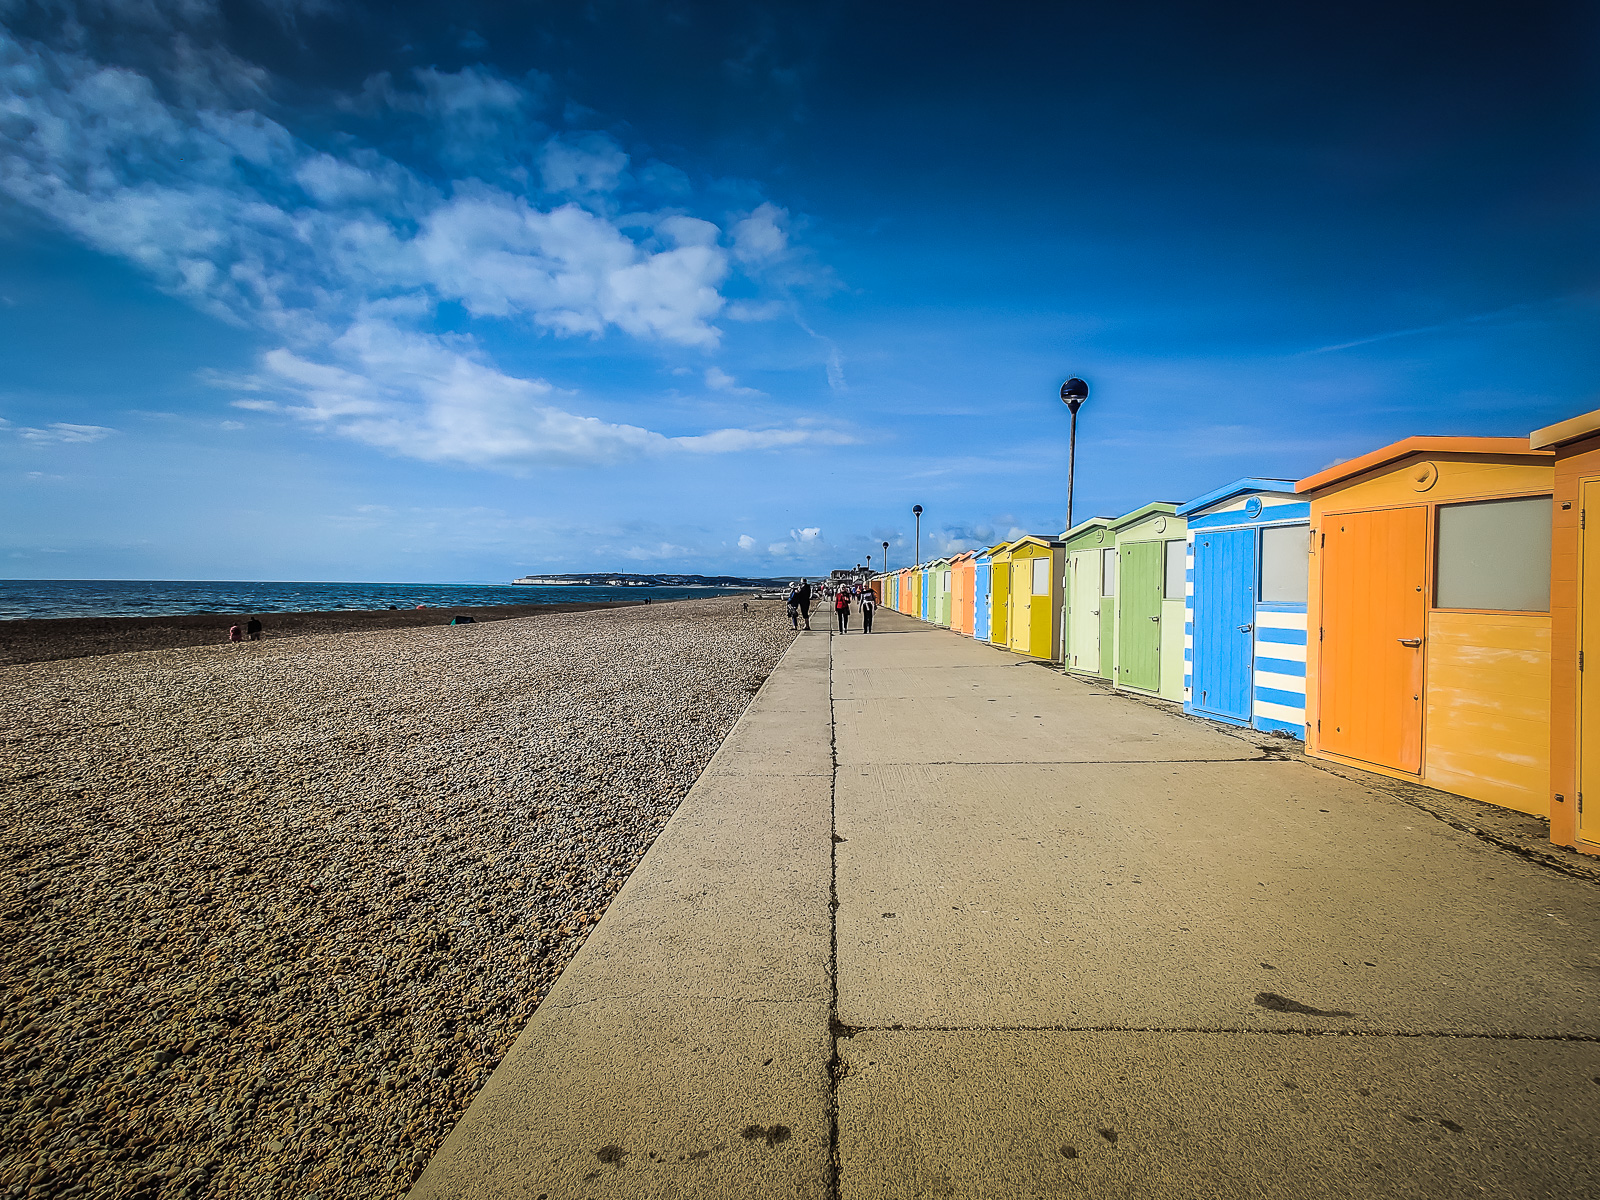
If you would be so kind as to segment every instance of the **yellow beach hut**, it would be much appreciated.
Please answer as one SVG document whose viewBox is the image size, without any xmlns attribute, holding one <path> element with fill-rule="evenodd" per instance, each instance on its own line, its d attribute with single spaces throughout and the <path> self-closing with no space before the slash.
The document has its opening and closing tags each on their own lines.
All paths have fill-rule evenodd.
<svg viewBox="0 0 1600 1200">
<path fill-rule="evenodd" d="M 1063 559 L 1063 542 L 1058 539 L 1027 535 L 1009 543 L 1008 548 L 1011 581 L 1010 585 L 1007 646 L 1014 652 L 1052 661 L 1059 656 Z"/>
<path fill-rule="evenodd" d="M 1011 576 L 1011 543 L 1000 543 L 990 548 L 988 552 L 991 561 L 990 580 L 990 612 L 991 616 L 990 643 L 998 648 L 1009 648 Z"/>
</svg>

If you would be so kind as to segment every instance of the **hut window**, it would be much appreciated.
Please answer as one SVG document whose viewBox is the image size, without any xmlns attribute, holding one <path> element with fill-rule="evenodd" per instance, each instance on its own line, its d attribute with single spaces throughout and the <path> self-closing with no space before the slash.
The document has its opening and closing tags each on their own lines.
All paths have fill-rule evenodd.
<svg viewBox="0 0 1600 1200">
<path fill-rule="evenodd" d="M 950 590 L 951 586 L 951 572 L 947 570 L 948 571 L 943 572 L 942 581 L 942 585 L 943 590 Z"/>
<path fill-rule="evenodd" d="M 1051 560 L 1047 558 L 1034 558 L 1032 568 L 1032 595 L 1048 595 L 1050 591 L 1049 573 Z"/>
<path fill-rule="evenodd" d="M 1170 600 L 1181 600 L 1185 598 L 1186 548 L 1186 540 L 1169 540 L 1164 543 L 1165 560 L 1164 581 L 1164 598 Z"/>
<path fill-rule="evenodd" d="M 1307 603 L 1310 547 L 1306 525 L 1266 527 L 1261 532 L 1261 575 L 1260 598 L 1264 603 Z"/>
<path fill-rule="evenodd" d="M 1101 590 L 1102 597 L 1110 597 L 1115 595 L 1117 574 L 1116 569 L 1116 550 L 1107 548 L 1101 552 L 1102 561 L 1101 568 L 1102 579 Z"/>
<path fill-rule="evenodd" d="M 1550 596 L 1552 499 L 1547 496 L 1444 505 L 1438 507 L 1436 549 L 1435 608 L 1548 612 Z"/>
</svg>

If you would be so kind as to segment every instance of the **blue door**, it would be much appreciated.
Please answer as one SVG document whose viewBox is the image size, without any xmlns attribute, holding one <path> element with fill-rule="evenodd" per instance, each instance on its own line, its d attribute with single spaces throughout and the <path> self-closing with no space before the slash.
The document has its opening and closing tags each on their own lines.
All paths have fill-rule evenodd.
<svg viewBox="0 0 1600 1200">
<path fill-rule="evenodd" d="M 1246 529 L 1212 532 L 1196 531 L 1194 543 L 1194 608 L 1192 704 L 1196 711 L 1246 724 L 1250 721 L 1256 586 L 1256 530 Z"/>
<path fill-rule="evenodd" d="M 991 568 L 988 560 L 978 560 L 975 565 L 974 578 L 974 639 L 985 641 L 990 640 L 990 596 Z"/>
</svg>

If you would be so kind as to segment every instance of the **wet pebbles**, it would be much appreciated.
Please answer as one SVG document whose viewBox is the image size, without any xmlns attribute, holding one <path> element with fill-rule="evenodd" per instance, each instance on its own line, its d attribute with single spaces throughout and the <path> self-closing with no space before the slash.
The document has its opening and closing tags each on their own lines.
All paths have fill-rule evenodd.
<svg viewBox="0 0 1600 1200">
<path fill-rule="evenodd" d="M 791 639 L 780 605 L 727 599 L 537 617 L 522 620 L 159 651 L 0 668 L 0 1197 L 389 1197 L 403 1195 L 681 799 Z"/>
</svg>

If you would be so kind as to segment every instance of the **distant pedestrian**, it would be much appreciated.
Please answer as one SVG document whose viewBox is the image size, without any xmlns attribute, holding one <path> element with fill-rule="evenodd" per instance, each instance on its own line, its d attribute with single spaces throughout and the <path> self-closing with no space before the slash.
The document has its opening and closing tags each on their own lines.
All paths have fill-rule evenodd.
<svg viewBox="0 0 1600 1200">
<path fill-rule="evenodd" d="M 261 637 L 263 629 L 263 625 L 257 617 L 252 616 L 247 623 L 246 628 L 246 632 L 250 641 L 259 641 Z"/>
<path fill-rule="evenodd" d="M 240 627 L 236 624 L 230 627 L 229 634 L 229 639 L 230 643 L 238 643 L 242 641 L 242 633 Z"/>
<path fill-rule="evenodd" d="M 835 598 L 835 610 L 839 633 L 847 633 L 850 610 L 850 598 L 847 590 L 840 589 Z"/>
<path fill-rule="evenodd" d="M 803 579 L 797 593 L 797 604 L 801 618 L 804 624 L 804 629 L 808 631 L 811 629 L 809 622 L 809 614 L 812 597 L 812 590 L 808 582 Z"/>
<path fill-rule="evenodd" d="M 799 590 L 798 585 L 792 585 L 786 599 L 786 611 L 793 629 L 798 630 L 799 626 Z"/>
<path fill-rule="evenodd" d="M 873 619 L 876 606 L 876 599 L 872 590 L 868 588 L 863 590 L 860 600 L 860 606 L 862 615 L 863 633 L 872 633 Z"/>
</svg>

